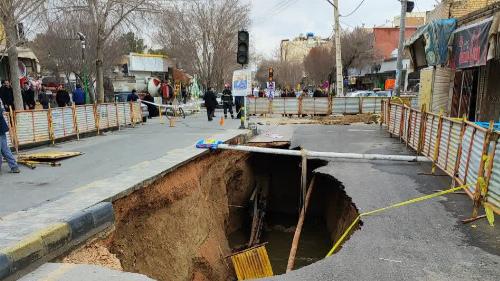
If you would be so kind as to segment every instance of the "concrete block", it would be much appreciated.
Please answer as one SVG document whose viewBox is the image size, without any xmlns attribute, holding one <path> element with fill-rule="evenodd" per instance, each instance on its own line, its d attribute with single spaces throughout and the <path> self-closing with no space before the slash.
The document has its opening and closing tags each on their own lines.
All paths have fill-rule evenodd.
<svg viewBox="0 0 500 281">
<path fill-rule="evenodd" d="M 91 213 L 92 215 L 93 220 L 94 228 L 96 228 L 103 225 L 107 223 L 111 223 L 111 225 L 114 221 L 114 212 L 113 208 L 112 203 L 108 202 L 102 202 L 100 203 L 95 205 L 84 210 L 84 212 Z"/>
<path fill-rule="evenodd" d="M 94 227 L 92 213 L 81 211 L 75 214 L 68 219 L 67 223 L 69 224 L 71 232 L 71 239 L 76 239 L 89 232 Z"/>
<path fill-rule="evenodd" d="M 54 251 L 62 247 L 68 243 L 71 237 L 71 233 L 69 224 L 65 223 L 57 223 L 46 228 L 34 234 L 40 236 L 43 242 L 46 252 L 49 253 Z"/>
<path fill-rule="evenodd" d="M 6 277 L 10 274 L 11 270 L 11 263 L 7 256 L 3 253 L 0 253 L 0 279 L 2 279 Z"/>
<path fill-rule="evenodd" d="M 18 270 L 26 267 L 40 259 L 45 253 L 43 242 L 40 236 L 34 235 L 30 235 L 30 236 L 20 241 L 14 245 L 0 251 L 8 257 L 12 264 L 11 268 L 11 272 L 14 272 Z"/>
</svg>

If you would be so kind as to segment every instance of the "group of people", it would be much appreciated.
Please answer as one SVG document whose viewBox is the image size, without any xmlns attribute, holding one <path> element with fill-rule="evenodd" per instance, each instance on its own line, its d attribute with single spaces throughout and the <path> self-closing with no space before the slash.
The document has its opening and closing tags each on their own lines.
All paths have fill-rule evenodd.
<svg viewBox="0 0 500 281">
<path fill-rule="evenodd" d="M 228 118 L 228 111 L 232 119 L 235 118 L 233 110 L 233 105 L 237 106 L 236 107 L 236 114 L 237 114 L 236 118 L 241 118 L 242 113 L 242 109 L 244 105 L 243 97 L 238 96 L 233 99 L 232 91 L 229 84 L 226 84 L 222 93 L 221 100 L 224 113 L 224 118 Z M 212 121 L 215 116 L 215 110 L 218 106 L 217 97 L 211 86 L 205 93 L 203 97 L 207 111 L 208 121 Z"/>
<path fill-rule="evenodd" d="M 75 89 L 72 92 L 71 97 L 67 90 L 60 84 L 55 95 L 48 89 L 42 85 L 38 92 L 30 82 L 26 81 L 22 86 L 21 94 L 23 102 L 23 108 L 19 110 L 33 110 L 36 106 L 36 100 L 39 102 L 43 109 L 48 109 L 49 106 L 56 107 L 54 106 L 62 107 L 69 106 L 73 103 L 76 105 L 81 105 L 85 104 L 86 95 L 80 84 L 77 84 Z M 9 80 L 3 80 L 0 89 L 0 99 L 2 102 L 5 110 L 16 110 L 14 101 L 15 99 L 11 83 Z"/>
</svg>

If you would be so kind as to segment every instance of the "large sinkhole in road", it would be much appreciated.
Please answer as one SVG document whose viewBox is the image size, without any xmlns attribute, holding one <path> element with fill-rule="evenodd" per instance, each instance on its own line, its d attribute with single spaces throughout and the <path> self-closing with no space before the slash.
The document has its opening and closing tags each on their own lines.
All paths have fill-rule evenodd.
<svg viewBox="0 0 500 281">
<path fill-rule="evenodd" d="M 69 262 L 82 262 L 99 263 L 107 253 L 118 261 L 112 262 L 125 271 L 141 273 L 158 280 L 235 280 L 233 267 L 228 256 L 251 245 L 266 243 L 274 274 L 281 274 L 285 272 L 288 257 L 302 202 L 300 182 L 301 161 L 299 157 L 226 151 L 217 151 L 192 161 L 161 177 L 114 203 L 116 218 L 115 228 L 105 237 L 92 242 L 70 254 Z M 343 185 L 330 175 L 315 173 L 316 178 L 299 245 L 294 269 L 311 264 L 323 258 L 333 244 L 342 234 L 357 215 L 357 209 L 346 194 Z M 328 163 L 321 160 L 308 160 L 308 180 L 313 176 L 313 170 Z M 256 195 L 260 194 L 259 208 L 262 219 L 258 228 L 253 221 Z M 279 148 L 288 149 L 287 145 Z"/>
</svg>

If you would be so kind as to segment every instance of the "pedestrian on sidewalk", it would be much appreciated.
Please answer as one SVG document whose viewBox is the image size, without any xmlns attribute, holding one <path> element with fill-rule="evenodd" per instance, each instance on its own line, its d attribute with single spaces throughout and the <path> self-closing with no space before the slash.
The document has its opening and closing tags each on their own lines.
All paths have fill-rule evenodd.
<svg viewBox="0 0 500 281">
<path fill-rule="evenodd" d="M 5 119 L 3 115 L 4 111 L 2 102 L 0 100 L 0 168 L 1 170 L 2 160 L 2 156 L 5 157 L 10 168 L 12 173 L 20 173 L 20 171 L 17 163 L 7 143 L 7 138 L 6 134 L 9 130 L 9 128 Z"/>
<path fill-rule="evenodd" d="M 0 89 L 0 101 L 3 102 L 6 111 L 9 111 L 9 107 L 11 107 L 13 111 L 14 109 L 15 111 L 14 99 L 13 90 L 12 88 L 9 80 L 3 80 Z"/>
<path fill-rule="evenodd" d="M 25 82 L 23 86 L 22 92 L 23 104 L 25 110 L 31 110 L 35 109 L 35 104 L 36 106 L 35 99 L 35 93 L 29 82 Z"/>
<path fill-rule="evenodd" d="M 233 108 L 233 98 L 232 93 L 230 89 L 229 84 L 225 84 L 225 88 L 222 93 L 222 97 L 221 98 L 223 103 L 224 117 L 225 118 L 227 119 L 227 111 L 229 110 L 232 119 L 234 119 Z"/>
<path fill-rule="evenodd" d="M 46 86 L 42 86 L 40 91 L 38 95 L 38 100 L 41 105 L 42 105 L 43 109 L 47 109 L 49 108 L 50 98 L 51 98 L 47 92 L 47 91 L 45 87 Z"/>
<path fill-rule="evenodd" d="M 149 114 L 148 118 L 150 119 L 153 117 L 159 116 L 158 115 L 158 111 L 157 107 L 153 104 L 150 103 L 154 103 L 154 97 L 148 92 L 147 91 L 143 99 L 143 100 L 147 102 L 146 105 L 148 109 Z"/>
<path fill-rule="evenodd" d="M 209 87 L 207 91 L 205 93 L 203 97 L 203 98 L 205 102 L 205 106 L 207 110 L 207 113 L 208 121 L 212 121 L 214 116 L 215 110 L 217 105 L 217 101 L 216 96 L 211 87 Z"/>
<path fill-rule="evenodd" d="M 136 91 L 134 88 L 130 94 L 128 94 L 127 98 L 127 102 L 136 102 L 139 98 L 137 94 L 136 95 Z"/>
<path fill-rule="evenodd" d="M 73 103 L 74 101 L 75 105 L 84 105 L 85 103 L 85 93 L 82 88 L 80 84 L 76 84 L 76 88 L 75 89 L 72 93 Z"/>
<path fill-rule="evenodd" d="M 58 90 L 56 93 L 56 100 L 57 104 L 59 107 L 63 107 L 67 106 L 71 104 L 71 99 L 69 94 L 64 88 L 61 84 L 58 88 Z"/>
</svg>

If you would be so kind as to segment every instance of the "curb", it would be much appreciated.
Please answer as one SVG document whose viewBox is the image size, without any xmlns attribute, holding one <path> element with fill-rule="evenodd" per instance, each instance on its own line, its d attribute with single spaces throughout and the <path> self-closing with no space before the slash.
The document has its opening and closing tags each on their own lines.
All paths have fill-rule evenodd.
<svg viewBox="0 0 500 281">
<path fill-rule="evenodd" d="M 93 233 L 97 229 L 113 224 L 114 220 L 114 211 L 111 202 L 102 202 L 78 212 L 65 221 L 53 224 L 43 229 L 28 236 L 15 244 L 11 246 L 0 250 L 0 279 L 5 278 L 40 261 L 49 260 L 55 257 L 48 257 L 64 248 L 68 248 L 77 243 L 79 243 L 82 237 Z"/>
</svg>

